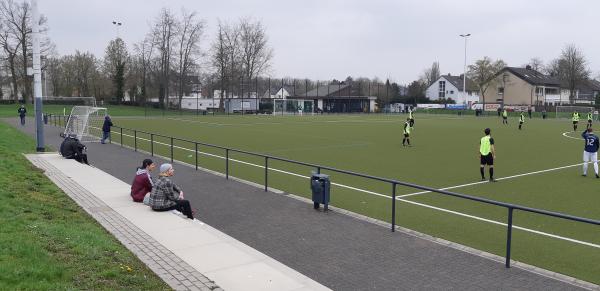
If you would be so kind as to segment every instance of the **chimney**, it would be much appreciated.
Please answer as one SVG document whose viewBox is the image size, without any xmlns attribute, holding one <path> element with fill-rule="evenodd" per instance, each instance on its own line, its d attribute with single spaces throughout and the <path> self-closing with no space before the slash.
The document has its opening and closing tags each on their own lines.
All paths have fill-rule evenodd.
<svg viewBox="0 0 600 291">
<path fill-rule="evenodd" d="M 526 70 L 532 70 L 532 67 L 530 65 L 526 65 L 525 69 L 526 67 Z"/>
</svg>

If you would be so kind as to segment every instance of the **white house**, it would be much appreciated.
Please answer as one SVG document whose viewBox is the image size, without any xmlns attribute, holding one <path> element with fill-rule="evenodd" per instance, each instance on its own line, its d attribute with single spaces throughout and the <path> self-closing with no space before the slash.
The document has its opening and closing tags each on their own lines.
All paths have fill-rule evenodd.
<svg viewBox="0 0 600 291">
<path fill-rule="evenodd" d="M 470 105 L 479 101 L 479 92 L 475 83 L 467 77 L 466 82 L 467 87 L 466 94 L 463 91 L 463 75 L 455 76 L 449 75 L 443 75 L 426 89 L 426 97 L 432 100 L 437 100 L 441 98 L 450 99 L 454 100 L 458 104 L 464 104 L 470 106 Z"/>
<path fill-rule="evenodd" d="M 282 87 L 278 88 L 271 88 L 264 93 L 263 98 L 278 99 L 287 99 L 287 97 L 291 96 L 291 92 L 294 90 L 288 90 L 290 89 L 285 87 Z"/>
</svg>

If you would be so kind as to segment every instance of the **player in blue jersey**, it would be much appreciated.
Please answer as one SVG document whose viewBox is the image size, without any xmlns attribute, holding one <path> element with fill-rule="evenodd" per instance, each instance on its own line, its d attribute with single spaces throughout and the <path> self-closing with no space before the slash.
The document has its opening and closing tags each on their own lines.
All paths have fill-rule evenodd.
<svg viewBox="0 0 600 291">
<path fill-rule="evenodd" d="M 592 162 L 594 167 L 595 173 L 596 178 L 600 178 L 598 174 L 598 164 L 597 153 L 600 146 L 600 141 L 598 137 L 593 132 L 591 127 L 582 132 L 582 137 L 585 141 L 585 146 L 583 156 L 583 175 L 581 176 L 586 176 L 587 174 L 588 163 Z"/>
</svg>

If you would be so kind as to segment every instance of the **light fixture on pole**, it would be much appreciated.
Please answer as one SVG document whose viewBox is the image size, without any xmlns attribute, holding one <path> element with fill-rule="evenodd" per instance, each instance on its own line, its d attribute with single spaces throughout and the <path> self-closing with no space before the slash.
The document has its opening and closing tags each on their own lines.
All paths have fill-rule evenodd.
<svg viewBox="0 0 600 291">
<path fill-rule="evenodd" d="M 119 29 L 120 26 L 122 26 L 122 23 L 117 21 L 112 21 L 112 23 L 116 28 L 117 39 L 118 38 L 120 38 Z"/>
<path fill-rule="evenodd" d="M 464 52 L 464 57 L 463 84 L 463 97 L 466 103 L 467 98 L 466 89 L 466 68 L 467 50 L 467 39 L 471 34 L 469 33 L 467 34 L 461 34 L 460 37 L 463 37 L 465 41 Z"/>
</svg>

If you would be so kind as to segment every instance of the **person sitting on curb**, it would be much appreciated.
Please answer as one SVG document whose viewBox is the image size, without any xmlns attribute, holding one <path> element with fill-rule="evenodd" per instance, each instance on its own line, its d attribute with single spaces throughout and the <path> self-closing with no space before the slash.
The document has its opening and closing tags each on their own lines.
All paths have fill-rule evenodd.
<svg viewBox="0 0 600 291">
<path fill-rule="evenodd" d="M 159 177 L 153 187 L 150 195 L 149 202 L 150 207 L 155 211 L 163 211 L 178 210 L 190 219 L 194 219 L 189 201 L 184 199 L 183 192 L 178 186 L 173 183 L 170 179 L 174 174 L 174 170 L 171 164 L 166 163 L 161 165 L 159 169 L 160 171 Z"/>
<path fill-rule="evenodd" d="M 144 198 L 148 194 L 152 191 L 153 183 L 150 173 L 156 167 L 154 162 L 150 159 L 144 159 L 141 167 L 137 168 L 136 175 L 133 181 L 130 194 L 134 202 L 143 202 Z"/>
<path fill-rule="evenodd" d="M 86 152 L 85 154 L 86 147 L 77 139 L 75 134 L 69 134 L 63 141 L 60 146 L 60 154 L 67 159 L 74 159 L 80 163 L 84 163 L 89 165 Z"/>
</svg>

